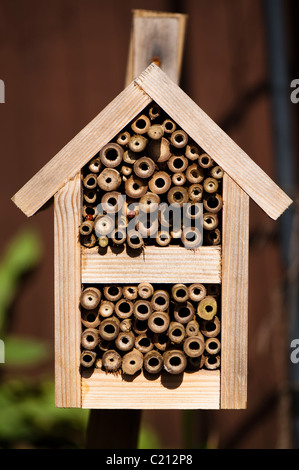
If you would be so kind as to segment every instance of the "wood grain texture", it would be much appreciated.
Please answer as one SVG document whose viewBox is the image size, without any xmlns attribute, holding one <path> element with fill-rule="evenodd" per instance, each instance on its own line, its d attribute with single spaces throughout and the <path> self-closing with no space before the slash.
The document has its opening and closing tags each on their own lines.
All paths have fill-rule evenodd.
<svg viewBox="0 0 299 470">
<path fill-rule="evenodd" d="M 55 235 L 54 242 L 55 264 L 54 268 L 55 278 L 55 398 L 57 407 L 81 407 L 80 347 L 81 329 L 81 313 L 79 307 L 79 298 L 81 290 L 81 267 L 80 246 L 78 238 L 78 228 L 81 218 L 81 190 L 80 173 L 75 178 L 66 183 L 64 187 L 56 193 L 54 200 L 54 225 Z"/>
<path fill-rule="evenodd" d="M 201 109 L 197 106 L 191 98 L 180 88 L 155 64 L 151 64 L 135 81 L 142 89 L 168 113 L 170 117 L 176 121 L 198 145 L 215 160 L 234 181 L 268 214 L 271 218 L 276 219 L 288 208 L 292 201 L 255 162 Z"/>
<path fill-rule="evenodd" d="M 246 408 L 247 404 L 247 362 L 248 340 L 248 270 L 249 248 L 249 196 L 225 173 L 223 184 L 223 226 L 222 259 L 222 283 L 221 332 L 221 408 L 233 409 Z"/>
<path fill-rule="evenodd" d="M 141 111 L 152 101 L 136 84 L 132 83 L 124 90 L 100 113 L 84 128 L 62 149 L 37 173 L 12 197 L 13 202 L 28 216 L 31 216 L 47 202 L 69 179 L 73 178 L 80 169 L 108 142 Z"/>
<path fill-rule="evenodd" d="M 133 10 L 133 15 L 126 78 L 126 86 L 135 78 L 143 72 L 152 61 L 153 58 L 158 57 L 161 61 L 160 66 L 175 83 L 179 83 L 183 53 L 187 16 L 183 14 L 158 12 L 143 10 Z"/>
<path fill-rule="evenodd" d="M 220 397 L 220 375 L 219 370 L 211 371 L 201 370 L 195 373 L 187 373 L 177 376 L 166 373 L 157 378 L 152 377 L 150 381 L 141 374 L 137 376 L 132 380 L 124 380 L 121 375 L 117 376 L 96 370 L 90 377 L 87 373 L 83 373 L 82 382 L 82 408 L 123 409 L 219 409 Z"/>
<path fill-rule="evenodd" d="M 145 281 L 155 283 L 190 283 L 194 282 L 209 283 L 221 283 L 221 247 L 217 247 L 200 247 L 196 250 L 188 250 L 182 247 L 146 247 L 144 252 L 134 257 L 129 255 L 126 250 L 117 252 L 109 249 L 106 254 L 100 255 L 97 249 L 82 248 L 82 283 L 137 283 Z"/>
</svg>

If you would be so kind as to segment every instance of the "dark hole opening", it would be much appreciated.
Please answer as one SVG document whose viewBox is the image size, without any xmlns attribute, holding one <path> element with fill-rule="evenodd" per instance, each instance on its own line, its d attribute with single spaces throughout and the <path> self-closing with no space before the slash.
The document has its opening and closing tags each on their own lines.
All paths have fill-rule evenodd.
<svg viewBox="0 0 299 470">
<path fill-rule="evenodd" d="M 182 134 L 178 134 L 175 136 L 175 140 L 178 144 L 179 143 L 183 142 L 184 139 Z"/>
<path fill-rule="evenodd" d="M 212 357 L 208 357 L 208 360 L 207 358 L 209 364 L 213 365 L 216 364 L 217 360 L 215 357 L 211 356 Z"/>
<path fill-rule="evenodd" d="M 135 365 L 135 361 L 133 360 L 131 360 L 130 363 L 130 365 Z"/>
<path fill-rule="evenodd" d="M 158 326 L 163 326 L 164 324 L 164 319 L 160 317 L 156 317 L 154 320 L 155 325 Z"/>
<path fill-rule="evenodd" d="M 147 314 L 148 312 L 148 306 L 144 304 L 139 304 L 141 305 L 138 305 L 137 309 L 139 313 L 143 314 Z"/>
<path fill-rule="evenodd" d="M 183 166 L 183 160 L 179 158 L 175 159 L 173 162 L 173 166 L 177 169 L 182 168 Z"/>
<path fill-rule="evenodd" d="M 146 121 L 143 119 L 138 119 L 136 122 L 136 127 L 139 129 L 144 129 L 146 126 Z"/>
<path fill-rule="evenodd" d="M 123 301 L 125 302 L 121 302 L 119 306 L 119 311 L 123 313 L 127 313 L 129 312 L 131 307 L 130 306 L 127 302 Z"/>
<path fill-rule="evenodd" d="M 177 297 L 182 298 L 184 298 L 186 295 L 186 291 L 183 289 L 178 289 L 176 293 Z"/>
<path fill-rule="evenodd" d="M 206 330 L 209 332 L 213 332 L 216 328 L 216 326 L 214 322 L 208 322 L 206 325 Z"/>
<path fill-rule="evenodd" d="M 139 341 L 139 345 L 142 347 L 149 347 L 150 345 L 150 340 L 147 338 L 141 338 Z"/>
<path fill-rule="evenodd" d="M 107 177 L 105 181 L 106 181 L 107 184 L 111 183 L 111 181 L 112 181 L 110 177 Z"/>
<path fill-rule="evenodd" d="M 140 165 L 140 169 L 143 171 L 147 171 L 149 167 L 147 163 L 146 162 L 142 162 Z"/>
<path fill-rule="evenodd" d="M 88 354 L 85 354 L 84 357 L 85 362 L 89 363 L 90 362 L 92 361 L 92 356 Z"/>
<path fill-rule="evenodd" d="M 162 306 L 166 304 L 166 302 L 165 298 L 161 296 L 157 296 L 155 300 L 155 303 L 158 305 Z"/>
<path fill-rule="evenodd" d="M 156 182 L 155 183 L 157 188 L 163 188 L 165 185 L 165 180 L 162 178 L 157 178 Z"/>
<path fill-rule="evenodd" d="M 114 149 L 110 149 L 106 151 L 105 156 L 107 160 L 111 161 L 115 161 L 118 157 L 118 152 Z"/>
<path fill-rule="evenodd" d="M 87 315 L 87 320 L 88 322 L 92 322 L 95 321 L 96 317 L 95 315 L 90 313 L 90 314 Z"/>
<path fill-rule="evenodd" d="M 113 334 L 115 331 L 115 327 L 113 325 L 109 324 L 107 325 L 105 325 L 104 330 L 107 334 Z"/>
<path fill-rule="evenodd" d="M 210 349 L 214 350 L 217 349 L 218 346 L 216 342 L 214 341 L 210 342 L 209 345 Z"/>
<path fill-rule="evenodd" d="M 169 361 L 170 365 L 174 366 L 175 367 L 179 366 L 181 363 L 181 358 L 177 357 L 179 356 L 174 356 L 172 357 L 171 357 Z"/>
<path fill-rule="evenodd" d="M 175 328 L 177 329 L 174 329 L 172 333 L 174 335 L 172 336 L 178 337 L 182 336 L 183 333 L 182 330 L 178 329 L 180 328 Z"/>
<path fill-rule="evenodd" d="M 95 183 L 95 179 L 91 177 L 91 179 L 90 177 L 87 181 L 87 185 L 89 186 L 93 186 Z"/>
<path fill-rule="evenodd" d="M 87 339 L 88 342 L 93 342 L 94 341 L 94 337 L 91 335 L 87 335 L 86 339 Z"/>
<path fill-rule="evenodd" d="M 149 359 L 148 363 L 150 367 L 157 367 L 159 364 L 159 360 L 157 358 L 153 357 Z"/>
<path fill-rule="evenodd" d="M 208 305 L 206 305 L 205 308 L 206 312 L 211 312 L 213 310 L 212 306 Z"/>
<path fill-rule="evenodd" d="M 119 289 L 115 286 L 110 286 L 108 289 L 108 294 L 112 296 L 115 296 L 119 294 Z"/>
<path fill-rule="evenodd" d="M 203 157 L 201 160 L 202 164 L 207 165 L 209 162 L 209 158 L 207 157 Z"/>
<path fill-rule="evenodd" d="M 200 349 L 200 345 L 197 343 L 199 342 L 193 341 L 191 342 L 190 342 L 189 346 L 191 350 L 198 350 Z"/>
<path fill-rule="evenodd" d="M 178 312 L 179 317 L 184 318 L 188 317 L 190 314 L 190 309 L 187 307 L 181 307 Z"/>
</svg>

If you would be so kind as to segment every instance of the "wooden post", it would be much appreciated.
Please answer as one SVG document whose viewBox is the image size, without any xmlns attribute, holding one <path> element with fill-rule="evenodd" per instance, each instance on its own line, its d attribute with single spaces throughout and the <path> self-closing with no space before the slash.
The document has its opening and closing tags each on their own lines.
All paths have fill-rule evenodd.
<svg viewBox="0 0 299 470">
<path fill-rule="evenodd" d="M 141 10 L 134 10 L 127 68 L 125 86 L 129 85 L 153 60 L 157 60 L 162 69 L 178 84 L 182 61 L 186 21 L 187 15 L 145 11 Z M 141 410 L 91 410 L 88 424 L 86 440 L 86 448 L 116 448 L 125 448 L 130 449 L 137 448 L 139 430 L 141 418 Z"/>
</svg>

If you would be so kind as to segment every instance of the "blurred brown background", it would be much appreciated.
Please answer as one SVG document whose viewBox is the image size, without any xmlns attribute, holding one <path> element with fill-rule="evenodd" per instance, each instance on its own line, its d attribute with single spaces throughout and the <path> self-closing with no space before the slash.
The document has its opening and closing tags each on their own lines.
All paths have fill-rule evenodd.
<svg viewBox="0 0 299 470">
<path fill-rule="evenodd" d="M 41 265 L 25 282 L 11 313 L 10 329 L 18 333 L 47 340 L 52 344 L 54 339 L 53 258 L 53 207 L 49 207 L 28 220 L 10 201 L 10 197 L 46 163 L 123 89 L 126 69 L 132 14 L 133 8 L 183 13 L 189 14 L 181 86 L 202 109 L 213 119 L 292 197 L 296 196 L 298 147 L 296 139 L 299 106 L 290 102 L 290 81 L 299 77 L 297 40 L 299 13 L 297 0 L 272 1 L 252 0 L 150 0 L 121 1 L 85 0 L 0 0 L 0 77 L 5 83 L 5 104 L 0 104 L 1 140 L 1 222 L 0 241 L 2 250 L 10 238 L 24 226 L 38 228 L 44 245 L 44 255 Z M 296 322 L 292 323 L 291 313 L 296 314 L 298 272 L 296 266 L 298 251 L 295 205 L 289 215 L 274 223 L 251 201 L 250 227 L 249 344 L 248 409 L 244 411 L 198 411 L 191 413 L 176 411 L 147 411 L 143 413 L 143 422 L 155 429 L 164 447 L 183 448 L 188 445 L 224 448 L 286 448 L 299 447 L 297 434 L 296 377 L 299 373 L 290 360 L 290 339 L 299 337 Z M 54 361 L 52 357 L 45 367 L 54 375 Z M 275 13 L 280 4 L 283 8 L 283 15 Z M 291 252 L 291 264 L 284 255 Z"/>
</svg>

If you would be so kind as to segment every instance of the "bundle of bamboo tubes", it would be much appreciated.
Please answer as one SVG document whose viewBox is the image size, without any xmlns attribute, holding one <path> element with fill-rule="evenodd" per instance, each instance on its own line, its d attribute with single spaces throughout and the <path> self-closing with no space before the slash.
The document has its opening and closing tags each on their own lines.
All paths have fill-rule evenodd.
<svg viewBox="0 0 299 470">
<path fill-rule="evenodd" d="M 80 226 L 80 241 L 86 247 L 128 244 L 131 249 L 142 249 L 144 243 L 165 246 L 172 244 L 182 244 L 191 249 L 201 245 L 218 245 L 221 241 L 222 180 L 223 170 L 161 109 L 155 103 L 151 103 L 145 110 L 96 154 L 82 170 L 83 199 L 82 222 Z M 169 214 L 164 211 L 165 205 L 174 205 L 182 212 L 185 205 L 185 221 L 182 214 L 180 225 L 174 223 Z M 201 231 L 195 221 L 200 217 Z M 129 229 L 135 219 L 136 223 L 133 230 Z M 203 210 L 197 209 L 200 203 Z M 150 217 L 154 212 L 156 216 Z"/>
<path fill-rule="evenodd" d="M 158 374 L 163 371 L 173 374 L 182 374 L 185 370 L 214 369 L 220 368 L 220 324 L 219 301 L 220 292 L 219 285 L 189 284 L 162 285 L 158 286 L 145 282 L 135 285 L 83 286 L 80 301 L 82 315 L 81 362 L 82 367 L 103 369 L 107 372 L 120 372 L 127 375 L 133 375 L 142 370 L 148 374 Z"/>
</svg>

